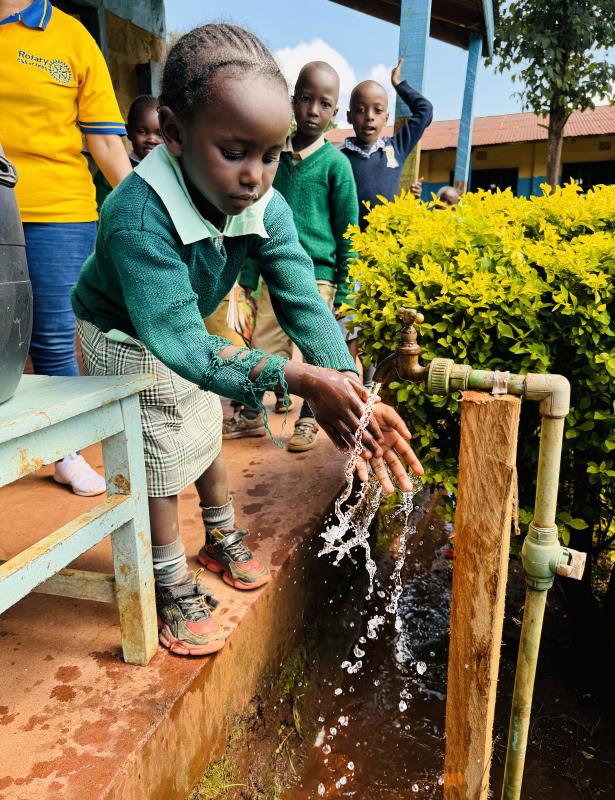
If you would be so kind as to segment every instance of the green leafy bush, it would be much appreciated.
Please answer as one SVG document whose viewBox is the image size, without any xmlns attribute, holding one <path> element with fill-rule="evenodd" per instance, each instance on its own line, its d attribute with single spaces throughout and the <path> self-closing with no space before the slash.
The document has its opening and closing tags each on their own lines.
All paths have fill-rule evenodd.
<svg viewBox="0 0 615 800">
<path fill-rule="evenodd" d="M 366 354 L 377 362 L 398 344 L 400 324 L 396 315 L 401 306 L 417 307 L 426 317 L 418 332 L 424 364 L 438 355 L 485 369 L 564 374 L 572 384 L 572 407 L 567 420 L 561 474 L 558 521 L 565 539 L 571 534 L 594 535 L 594 544 L 602 549 L 612 544 L 615 492 L 613 379 L 615 375 L 614 333 L 611 324 L 615 267 L 615 186 L 599 187 L 583 196 L 577 186 L 570 185 L 551 194 L 529 199 L 513 197 L 509 190 L 496 194 L 481 192 L 465 195 L 461 204 L 452 210 L 418 202 L 409 194 L 371 209 L 367 230 L 352 229 L 350 234 L 358 257 L 350 272 L 362 285 L 353 300 Z M 390 384 L 398 407 L 413 429 L 415 447 L 421 456 L 429 483 L 442 484 L 454 494 L 458 459 L 460 397 L 434 398 L 414 385 Z M 532 505 L 537 464 L 539 419 L 536 404 L 529 403 L 523 408 L 518 451 L 518 469 L 522 521 L 528 521 Z"/>
</svg>

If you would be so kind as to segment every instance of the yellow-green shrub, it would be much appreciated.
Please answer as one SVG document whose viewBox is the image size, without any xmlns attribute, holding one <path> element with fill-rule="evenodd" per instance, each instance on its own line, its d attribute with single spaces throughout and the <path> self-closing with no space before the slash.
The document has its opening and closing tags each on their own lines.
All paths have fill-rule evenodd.
<svg viewBox="0 0 615 800">
<path fill-rule="evenodd" d="M 364 352 L 376 362 L 396 347 L 399 335 L 398 309 L 402 306 L 416 307 L 426 315 L 419 336 L 424 363 L 439 355 L 480 368 L 507 369 L 513 372 L 549 372 L 567 375 L 572 385 L 572 407 L 567 420 L 560 486 L 559 519 L 565 537 L 573 532 L 595 533 L 597 545 L 607 546 L 615 509 L 615 492 L 613 379 L 615 375 L 614 333 L 611 324 L 615 267 L 615 186 L 601 187 L 582 196 L 574 185 L 529 200 L 515 197 L 509 192 L 467 194 L 454 211 L 419 202 L 408 194 L 372 209 L 366 231 L 351 230 L 358 257 L 350 272 L 362 285 L 352 301 L 362 330 Z M 397 404 L 414 432 L 414 442 L 426 468 L 427 480 L 455 490 L 459 439 L 458 423 L 459 395 L 435 399 L 414 385 L 391 384 Z M 523 409 L 518 456 L 521 503 L 531 509 L 536 470 L 538 413 L 534 403 Z"/>
</svg>

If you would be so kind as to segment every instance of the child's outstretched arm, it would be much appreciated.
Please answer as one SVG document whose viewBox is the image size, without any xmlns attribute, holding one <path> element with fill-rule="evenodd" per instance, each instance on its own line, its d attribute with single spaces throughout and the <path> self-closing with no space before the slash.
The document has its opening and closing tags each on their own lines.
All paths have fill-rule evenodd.
<svg viewBox="0 0 615 800">
<path fill-rule="evenodd" d="M 356 184 L 350 163 L 344 156 L 331 176 L 331 183 L 329 207 L 330 211 L 330 223 L 336 242 L 336 281 L 337 288 L 334 301 L 334 305 L 338 306 L 345 302 L 350 288 L 348 278 L 349 263 L 353 257 L 351 241 L 344 236 L 350 225 L 357 225 L 359 212 Z"/>
<path fill-rule="evenodd" d="M 398 95 L 408 107 L 411 117 L 408 121 L 395 135 L 393 139 L 403 158 L 407 157 L 417 144 L 426 128 L 430 125 L 433 117 L 433 107 L 430 101 L 409 85 L 407 81 L 401 79 L 401 67 L 404 60 L 400 58 L 399 62 L 392 72 L 391 81 Z"/>
</svg>

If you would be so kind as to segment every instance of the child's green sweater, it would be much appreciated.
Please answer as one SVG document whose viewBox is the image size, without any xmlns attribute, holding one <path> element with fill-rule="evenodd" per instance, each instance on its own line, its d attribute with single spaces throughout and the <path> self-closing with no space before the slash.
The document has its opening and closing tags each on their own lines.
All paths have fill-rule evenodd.
<svg viewBox="0 0 615 800">
<path fill-rule="evenodd" d="M 202 320 L 213 312 L 231 288 L 248 255 L 258 261 L 271 293 L 275 312 L 286 333 L 296 342 L 309 363 L 341 370 L 357 371 L 331 314 L 317 292 L 311 262 L 299 244 L 288 204 L 275 191 L 264 212 L 263 223 L 269 239 L 255 234 L 225 236 L 219 250 L 213 236 L 184 245 L 159 195 L 135 172 L 122 182 L 105 202 L 100 220 L 95 253 L 86 261 L 72 296 L 76 317 L 91 322 L 104 332 L 115 329 L 140 339 L 165 365 L 202 388 L 252 405 L 261 403 L 263 394 L 278 378 L 283 360 L 269 355 L 269 365 L 254 382 L 247 376 L 255 362 L 254 357 L 222 361 L 217 355 L 229 342 L 208 334 Z"/>
<path fill-rule="evenodd" d="M 324 280 L 337 285 L 335 305 L 345 302 L 348 291 L 348 261 L 352 256 L 350 242 L 343 237 L 349 226 L 358 224 L 358 207 L 357 192 L 351 165 L 346 157 L 326 140 L 323 145 L 305 159 L 295 160 L 291 152 L 283 152 L 273 185 L 284 197 L 292 210 L 295 224 L 301 244 L 313 261 L 316 280 Z M 258 278 L 258 265 L 251 263 L 242 273 L 241 284 L 255 289 Z"/>
</svg>

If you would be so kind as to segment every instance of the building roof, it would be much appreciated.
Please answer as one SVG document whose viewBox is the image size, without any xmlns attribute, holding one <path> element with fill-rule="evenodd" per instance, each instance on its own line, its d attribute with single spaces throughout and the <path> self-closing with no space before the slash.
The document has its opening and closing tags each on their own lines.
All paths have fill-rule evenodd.
<svg viewBox="0 0 615 800">
<path fill-rule="evenodd" d="M 476 117 L 474 121 L 472 146 L 477 147 L 518 142 L 547 140 L 547 120 L 532 113 L 518 113 L 508 115 Z M 594 111 L 574 112 L 569 119 L 564 130 L 564 137 L 569 138 L 604 135 L 615 135 L 615 106 L 598 106 Z M 422 136 L 421 149 L 425 151 L 456 148 L 459 128 L 459 120 L 434 121 Z M 341 145 L 346 137 L 354 135 L 352 129 L 338 129 L 329 132 L 327 136 L 335 145 Z M 389 136 L 393 134 L 393 126 L 388 126 L 384 131 L 384 135 Z"/>
<path fill-rule="evenodd" d="M 424 6 L 430 9 L 430 36 L 457 46 L 467 48 L 471 32 L 479 31 L 483 37 L 483 55 L 492 55 L 494 27 L 494 0 L 432 0 Z M 331 0 L 331 1 L 376 18 L 399 25 L 401 10 L 401 0 Z"/>
</svg>

